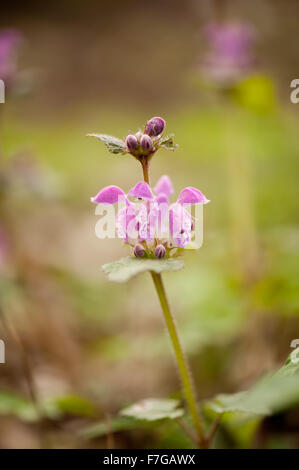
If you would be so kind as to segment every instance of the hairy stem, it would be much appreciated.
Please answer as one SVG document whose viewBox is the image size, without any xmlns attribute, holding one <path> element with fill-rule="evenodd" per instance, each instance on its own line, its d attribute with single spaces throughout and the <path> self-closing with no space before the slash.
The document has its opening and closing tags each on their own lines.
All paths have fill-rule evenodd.
<svg viewBox="0 0 299 470">
<path fill-rule="evenodd" d="M 144 181 L 149 184 L 149 162 L 148 158 L 144 157 L 141 161 L 141 165 L 142 165 Z"/>
<path fill-rule="evenodd" d="M 161 275 L 151 271 L 151 274 L 159 299 L 174 351 L 176 360 L 181 378 L 186 401 L 198 436 L 198 442 L 200 447 L 206 447 L 206 439 L 204 435 L 203 425 L 197 404 L 191 378 L 191 373 L 188 366 L 179 338 L 176 326 L 170 310 L 164 286 Z"/>
</svg>

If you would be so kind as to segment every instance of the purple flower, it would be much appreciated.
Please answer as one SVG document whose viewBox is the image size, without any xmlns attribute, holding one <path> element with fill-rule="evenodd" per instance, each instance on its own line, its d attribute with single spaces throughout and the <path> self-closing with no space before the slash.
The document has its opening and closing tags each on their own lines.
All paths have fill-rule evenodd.
<svg viewBox="0 0 299 470">
<path fill-rule="evenodd" d="M 171 195 L 174 191 L 171 180 L 170 179 L 167 175 L 163 175 L 158 181 L 154 189 L 157 194 L 163 194 L 167 196 Z"/>
<path fill-rule="evenodd" d="M 208 47 L 204 59 L 201 64 L 201 69 L 204 75 L 210 80 L 221 85 L 227 85 L 240 79 L 249 72 L 254 62 L 252 51 L 256 35 L 254 29 L 249 25 L 241 22 L 219 23 L 214 22 L 205 27 L 204 32 Z"/>
<path fill-rule="evenodd" d="M 209 202 L 209 201 L 201 192 L 201 191 L 193 187 L 187 187 L 181 191 L 178 197 L 177 202 L 181 204 L 197 204 L 202 203 L 204 204 Z"/>
<path fill-rule="evenodd" d="M 149 135 L 150 136 L 156 137 L 162 133 L 165 127 L 165 121 L 163 118 L 159 117 L 152 117 L 147 123 L 145 129 L 145 133 Z"/>
<path fill-rule="evenodd" d="M 126 199 L 125 193 L 118 187 L 113 185 L 112 185 L 102 189 L 96 196 L 91 198 L 91 202 L 97 203 L 108 204 L 114 204 L 119 201 L 119 198 L 122 197 Z"/>
<path fill-rule="evenodd" d="M 191 187 L 184 188 L 180 193 L 176 202 L 170 205 L 169 202 L 169 197 L 173 192 L 173 187 L 170 179 L 166 174 L 159 179 L 154 189 L 155 195 L 146 182 L 138 182 L 126 195 L 122 189 L 116 186 L 109 186 L 102 189 L 91 201 L 97 203 L 114 205 L 120 200 L 126 204 L 118 211 L 117 218 L 118 235 L 127 243 L 132 243 L 136 246 L 141 242 L 146 241 L 149 251 L 153 250 L 154 257 L 164 257 L 167 253 L 165 246 L 185 248 L 191 240 L 194 227 L 193 219 L 190 213 L 185 208 L 186 205 L 200 204 L 205 204 L 210 201 L 197 188 Z M 151 244 L 154 240 L 158 240 L 158 245 L 162 247 L 157 255 L 154 248 Z M 168 235 L 165 240 L 164 234 L 168 228 Z M 136 202 L 132 202 L 128 197 L 133 197 Z M 135 257 L 137 252 L 134 251 Z M 161 250 L 165 253 L 161 254 Z"/>
<path fill-rule="evenodd" d="M 7 86 L 14 78 L 16 71 L 16 66 L 17 54 L 22 38 L 19 32 L 11 29 L 7 29 L 0 31 L 0 78 L 4 81 Z"/>
</svg>

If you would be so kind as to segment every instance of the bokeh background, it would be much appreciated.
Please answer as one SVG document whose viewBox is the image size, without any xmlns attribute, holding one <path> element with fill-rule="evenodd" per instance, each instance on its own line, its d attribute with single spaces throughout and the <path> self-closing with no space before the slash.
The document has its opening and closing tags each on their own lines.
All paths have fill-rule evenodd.
<svg viewBox="0 0 299 470">
<path fill-rule="evenodd" d="M 5 103 L 0 105 L 1 173 L 0 238 L 0 303 L 1 317 L 0 336 L 6 344 L 6 364 L 0 364 L 0 448 L 82 447 L 165 448 L 193 446 L 175 422 L 162 421 L 155 426 L 119 418 L 119 409 L 144 398 L 181 397 L 179 382 L 158 302 L 149 276 L 145 274 L 124 285 L 108 283 L 100 269 L 102 264 L 127 255 L 127 249 L 117 240 L 98 240 L 95 235 L 96 214 L 89 198 L 110 183 L 129 190 L 141 177 L 141 171 L 133 157 L 110 155 L 102 144 L 84 136 L 92 131 L 125 137 L 130 129 L 135 132 L 152 116 L 159 115 L 166 119 L 168 132 L 174 132 L 179 147 L 175 152 L 159 151 L 152 161 L 151 178 L 154 183 L 162 174 L 170 174 L 177 191 L 188 185 L 200 188 L 212 202 L 204 208 L 204 245 L 198 252 L 185 255 L 186 269 L 164 277 L 168 293 L 194 374 L 197 393 L 202 401 L 223 392 L 235 392 L 250 386 L 262 375 L 280 366 L 291 351 L 290 341 L 299 337 L 298 193 L 299 105 L 290 103 L 290 81 L 298 77 L 299 61 L 297 44 L 299 4 L 294 0 L 152 1 L 66 1 L 7 3 L 1 7 L 0 32 L 13 31 L 15 37 Z M 299 419 L 297 410 L 291 410 L 290 420 L 255 419 L 224 423 L 216 436 L 218 447 L 299 447 Z M 208 31 L 210 25 L 238 25 L 242 32 L 219 40 L 228 47 L 216 47 Z"/>
</svg>

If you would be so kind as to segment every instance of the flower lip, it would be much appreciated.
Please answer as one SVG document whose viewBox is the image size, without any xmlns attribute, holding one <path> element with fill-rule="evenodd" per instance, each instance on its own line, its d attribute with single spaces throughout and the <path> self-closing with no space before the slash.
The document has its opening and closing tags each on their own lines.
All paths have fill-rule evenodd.
<svg viewBox="0 0 299 470">
<path fill-rule="evenodd" d="M 141 181 L 142 182 L 139 182 L 129 191 L 128 196 L 133 196 L 137 198 L 147 199 L 152 200 L 154 199 L 154 196 L 149 185 L 145 182 Z"/>
<path fill-rule="evenodd" d="M 180 193 L 178 197 L 177 202 L 181 204 L 205 204 L 209 202 L 210 202 L 201 191 L 196 188 L 190 186 L 185 188 L 180 192 Z"/>
<path fill-rule="evenodd" d="M 11 29 L 5 29 L 0 31 L 0 78 L 5 82 L 5 86 L 9 87 L 15 83 L 16 76 L 18 71 L 17 66 L 18 52 L 23 40 L 22 35 L 17 30 Z"/>
<path fill-rule="evenodd" d="M 145 129 L 145 133 L 151 136 L 155 137 L 162 133 L 165 127 L 165 120 L 162 118 L 157 116 L 152 118 L 147 122 Z"/>
<path fill-rule="evenodd" d="M 99 203 L 112 205 L 119 201 L 120 198 L 125 198 L 126 200 L 126 196 L 122 189 L 117 186 L 112 185 L 104 188 L 94 197 L 91 198 L 91 202 L 95 203 Z"/>
<path fill-rule="evenodd" d="M 139 244 L 143 241 L 150 241 L 154 239 L 159 243 L 156 249 L 151 249 L 152 254 L 157 258 L 163 258 L 166 254 L 165 244 L 162 239 L 168 238 L 164 242 L 174 244 L 176 247 L 184 248 L 190 243 L 194 229 L 194 218 L 184 206 L 189 204 L 202 204 L 210 202 L 198 189 L 190 186 L 183 189 L 179 195 L 177 201 L 169 206 L 169 195 L 173 190 L 169 176 L 163 175 L 155 186 L 156 193 L 154 193 L 148 183 L 141 181 L 136 184 L 126 195 L 122 189 L 114 185 L 108 186 L 102 189 L 95 197 L 91 198 L 91 202 L 112 205 L 116 203 L 126 204 L 118 210 L 116 222 L 118 236 L 127 243 L 131 240 L 135 240 L 134 245 Z M 139 257 L 145 256 L 147 252 L 142 245 L 139 251 L 134 251 L 134 255 Z M 145 201 L 139 204 L 128 199 L 129 196 Z M 141 249 L 145 250 L 145 254 L 142 255 Z"/>
</svg>

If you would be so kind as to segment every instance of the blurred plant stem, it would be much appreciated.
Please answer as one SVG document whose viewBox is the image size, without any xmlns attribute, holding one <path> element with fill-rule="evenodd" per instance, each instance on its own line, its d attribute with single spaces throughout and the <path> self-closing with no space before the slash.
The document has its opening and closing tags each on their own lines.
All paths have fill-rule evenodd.
<svg viewBox="0 0 299 470">
<path fill-rule="evenodd" d="M 19 351 L 19 354 L 22 362 L 24 374 L 29 394 L 32 402 L 35 408 L 38 418 L 42 418 L 42 409 L 41 409 L 35 384 L 30 361 L 26 348 L 22 339 L 16 328 L 13 325 L 8 319 L 8 316 L 4 314 L 3 310 L 1 308 L 1 314 L 0 314 L 4 327 L 8 333 L 13 339 Z"/>
<path fill-rule="evenodd" d="M 225 127 L 225 134 L 224 138 L 227 157 L 227 164 L 228 192 L 231 222 L 233 249 L 235 256 L 235 262 L 237 270 L 242 273 L 243 280 L 250 283 L 256 279 L 259 269 L 259 252 L 252 192 L 253 182 L 251 159 L 247 149 L 245 133 L 242 130 L 242 125 L 239 129 L 228 123 Z M 231 116 L 238 114 L 234 107 L 229 106 L 229 116 L 227 116 L 227 111 L 225 111 L 225 118 L 222 122 L 231 123 Z"/>
</svg>

